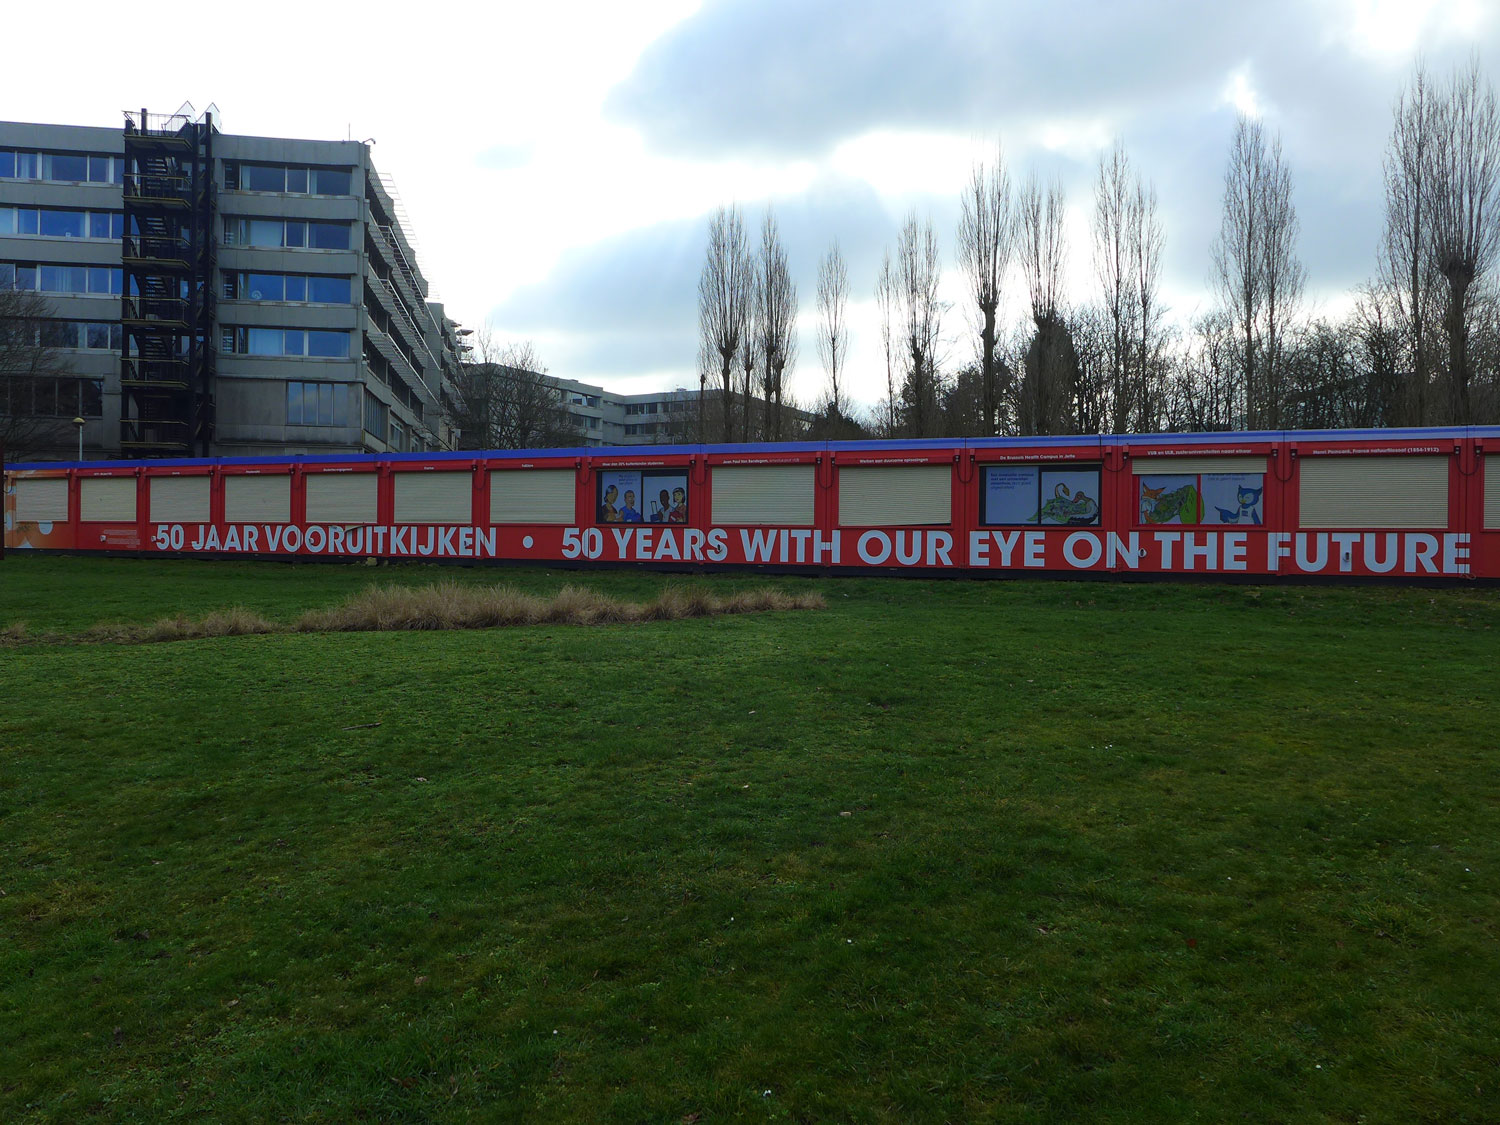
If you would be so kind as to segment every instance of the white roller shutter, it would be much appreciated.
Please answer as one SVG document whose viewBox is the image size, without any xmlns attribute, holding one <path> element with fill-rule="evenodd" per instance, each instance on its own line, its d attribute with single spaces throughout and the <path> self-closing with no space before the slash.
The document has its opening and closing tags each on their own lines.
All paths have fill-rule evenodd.
<svg viewBox="0 0 1500 1125">
<path fill-rule="evenodd" d="M 137 480 L 133 477 L 85 478 L 80 481 L 80 520 L 87 522 L 135 522 L 137 518 Z"/>
<path fill-rule="evenodd" d="M 1133 472 L 1137 475 L 1217 474 L 1264 474 L 1267 470 L 1267 458 L 1262 456 L 1250 456 L 1156 457 L 1145 456 L 1132 459 Z"/>
<path fill-rule="evenodd" d="M 1300 526 L 1311 528 L 1433 528 L 1448 526 L 1449 458 L 1444 456 L 1366 456 L 1309 457 L 1300 462 Z"/>
<path fill-rule="evenodd" d="M 842 526 L 878 526 L 948 524 L 952 519 L 951 496 L 952 471 L 948 465 L 923 465 L 919 466 L 859 467 L 841 469 L 839 475 L 839 521 Z"/>
<path fill-rule="evenodd" d="M 1492 472 L 1487 463 L 1485 467 L 1484 526 L 1485 530 L 1500 530 L 1500 459 L 1494 459 L 1496 467 Z"/>
<path fill-rule="evenodd" d="M 278 473 L 265 475 L 233 475 L 225 477 L 225 521 L 231 523 L 290 523 L 290 475 Z"/>
<path fill-rule="evenodd" d="M 810 525 L 814 523 L 815 483 L 815 465 L 794 464 L 755 466 L 722 466 L 712 469 L 712 523 L 734 525 Z"/>
<path fill-rule="evenodd" d="M 572 524 L 576 516 L 576 477 L 573 469 L 550 469 L 546 470 L 502 470 L 489 472 L 490 504 L 489 519 L 492 524 Z"/>
<path fill-rule="evenodd" d="M 473 515 L 473 476 L 471 472 L 440 471 L 420 473 L 412 472 L 394 474 L 394 523 L 470 523 Z"/>
<path fill-rule="evenodd" d="M 310 473 L 305 477 L 306 519 L 308 523 L 335 524 L 371 524 L 377 521 L 378 476 L 373 473 Z"/>
<path fill-rule="evenodd" d="M 149 478 L 149 523 L 206 523 L 210 521 L 210 478 L 206 476 Z"/>
<path fill-rule="evenodd" d="M 68 520 L 68 480 L 64 478 L 38 478 L 34 479 L 21 479 L 16 482 L 15 519 L 20 522 L 64 522 Z"/>
</svg>

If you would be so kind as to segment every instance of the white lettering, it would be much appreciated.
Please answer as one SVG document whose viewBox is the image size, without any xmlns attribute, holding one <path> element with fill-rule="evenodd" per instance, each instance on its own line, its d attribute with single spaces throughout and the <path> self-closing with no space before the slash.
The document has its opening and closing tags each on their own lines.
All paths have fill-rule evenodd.
<svg viewBox="0 0 1500 1125">
<path fill-rule="evenodd" d="M 1001 566 L 1008 568 L 1012 566 L 1012 558 L 1014 550 L 1020 541 L 1021 531 L 1014 531 L 1009 533 L 991 532 L 993 540 L 1001 552 Z"/>
<path fill-rule="evenodd" d="M 745 557 L 748 562 L 769 562 L 775 541 L 775 530 L 758 530 L 752 531 L 741 528 L 740 536 Z"/>
<path fill-rule="evenodd" d="M 1295 543 L 1295 559 L 1297 567 L 1304 572 L 1315 572 L 1324 569 L 1328 560 L 1328 534 L 1319 532 L 1310 536 L 1308 533 L 1297 533 Z M 1312 540 L 1317 549 L 1315 554 L 1309 558 L 1307 548 L 1309 539 Z"/>
<path fill-rule="evenodd" d="M 1353 570 L 1353 548 L 1359 542 L 1361 534 L 1353 532 L 1334 532 L 1331 537 L 1338 558 L 1339 572 L 1348 573 Z"/>
<path fill-rule="evenodd" d="M 1182 541 L 1184 570 L 1195 570 L 1195 560 L 1203 560 L 1205 570 L 1214 571 L 1218 569 L 1217 562 L 1218 546 L 1217 535 L 1213 533 L 1204 533 L 1205 543 L 1200 546 L 1196 542 L 1195 532 L 1184 532 Z"/>
<path fill-rule="evenodd" d="M 1468 558 L 1469 550 L 1468 544 L 1469 538 L 1466 533 L 1444 534 L 1443 539 L 1442 570 L 1446 574 L 1469 574 Z"/>
<path fill-rule="evenodd" d="M 1173 566 L 1173 546 L 1180 540 L 1181 532 L 1156 532 L 1155 538 L 1161 549 L 1161 566 L 1163 570 L 1170 570 Z"/>
<path fill-rule="evenodd" d="M 685 555 L 688 560 L 703 562 L 703 547 L 706 537 L 702 530 L 688 527 L 685 531 Z"/>
<path fill-rule="evenodd" d="M 1045 537 L 1042 531 L 1027 531 L 1024 536 L 1024 564 L 1027 568 L 1045 566 L 1044 551 Z"/>
<path fill-rule="evenodd" d="M 307 527 L 305 534 L 305 545 L 307 550 L 312 553 L 322 553 L 327 545 L 327 533 L 325 528 L 317 525 Z"/>
<path fill-rule="evenodd" d="M 862 561 L 871 565 L 879 565 L 883 563 L 891 556 L 891 542 L 889 536 L 879 531 L 867 531 L 862 534 L 857 542 L 857 553 Z M 870 544 L 875 544 L 875 550 L 871 550 Z"/>
<path fill-rule="evenodd" d="M 1290 533 L 1270 532 L 1267 537 L 1267 548 L 1268 552 L 1267 567 L 1269 572 L 1277 572 L 1279 568 L 1279 560 L 1288 557 L 1290 553 L 1289 543 L 1291 538 Z"/>
<path fill-rule="evenodd" d="M 1405 572 L 1416 573 L 1419 567 L 1427 573 L 1438 573 L 1433 561 L 1438 551 L 1438 540 L 1430 534 L 1407 534 L 1405 545 Z"/>
<path fill-rule="evenodd" d="M 940 559 L 942 566 L 949 567 L 953 565 L 950 557 L 953 541 L 951 534 L 942 531 L 928 532 L 927 563 L 929 567 L 938 565 Z"/>
<path fill-rule="evenodd" d="M 1063 551 L 1065 560 L 1073 567 L 1079 569 L 1087 569 L 1098 563 L 1102 556 L 1104 548 L 1097 536 L 1088 532 L 1078 532 L 1068 535 L 1064 542 Z M 1080 556 L 1079 548 L 1085 552 Z"/>
<path fill-rule="evenodd" d="M 727 558 L 728 551 L 727 542 L 727 534 L 723 529 L 715 528 L 708 531 L 708 549 L 707 553 L 709 561 L 720 562 Z"/>
<path fill-rule="evenodd" d="M 1227 532 L 1222 535 L 1223 551 L 1222 565 L 1225 571 L 1245 571 L 1247 567 L 1245 556 L 1247 545 L 1247 532 Z"/>
<path fill-rule="evenodd" d="M 1139 544 L 1139 533 L 1129 532 L 1127 538 L 1123 540 L 1118 533 L 1112 531 L 1107 533 L 1107 546 L 1108 550 L 1107 565 L 1112 568 L 1122 563 L 1130 569 L 1138 569 L 1140 553 Z"/>
</svg>

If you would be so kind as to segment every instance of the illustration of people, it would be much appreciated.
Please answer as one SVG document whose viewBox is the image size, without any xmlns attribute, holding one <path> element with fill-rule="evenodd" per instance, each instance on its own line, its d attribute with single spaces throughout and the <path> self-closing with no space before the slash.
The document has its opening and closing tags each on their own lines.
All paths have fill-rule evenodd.
<svg viewBox="0 0 1500 1125">
<path fill-rule="evenodd" d="M 642 522 L 641 513 L 635 508 L 635 490 L 627 490 L 624 495 L 624 505 L 619 511 L 618 518 L 620 522 Z"/>
<path fill-rule="evenodd" d="M 685 491 L 684 487 L 675 487 L 672 493 L 672 506 L 667 516 L 668 523 L 685 523 L 687 518 Z M 663 491 L 662 495 L 664 502 L 667 494 Z"/>
<path fill-rule="evenodd" d="M 603 502 L 600 506 L 598 522 L 620 522 L 621 518 L 616 503 L 618 496 L 618 490 L 616 485 L 610 484 L 605 491 Z"/>
<path fill-rule="evenodd" d="M 656 523 L 668 522 L 670 503 L 668 491 L 664 489 L 659 492 L 659 499 L 652 502 L 652 508 L 649 522 Z"/>
</svg>

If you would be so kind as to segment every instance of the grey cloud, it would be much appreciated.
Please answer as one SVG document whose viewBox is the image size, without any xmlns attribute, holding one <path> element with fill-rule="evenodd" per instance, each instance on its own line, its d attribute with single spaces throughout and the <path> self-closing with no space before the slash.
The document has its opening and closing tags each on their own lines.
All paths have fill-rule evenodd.
<svg viewBox="0 0 1500 1125">
<path fill-rule="evenodd" d="M 492 310 L 491 319 L 504 336 L 549 336 L 567 341 L 546 357 L 554 373 L 570 377 L 692 367 L 697 348 L 696 289 L 703 258 L 709 215 L 703 214 L 638 229 L 565 254 L 548 278 L 522 290 Z M 902 216 L 890 213 L 874 190 L 863 182 L 829 176 L 816 182 L 804 193 L 771 201 L 804 307 L 812 306 L 818 261 L 836 237 L 848 265 L 854 297 L 862 300 L 872 287 L 882 247 L 895 240 Z M 743 207 L 748 233 L 757 240 L 766 204 L 757 202 Z M 942 208 L 956 207 L 956 200 L 928 200 L 942 232 L 953 224 Z"/>
</svg>

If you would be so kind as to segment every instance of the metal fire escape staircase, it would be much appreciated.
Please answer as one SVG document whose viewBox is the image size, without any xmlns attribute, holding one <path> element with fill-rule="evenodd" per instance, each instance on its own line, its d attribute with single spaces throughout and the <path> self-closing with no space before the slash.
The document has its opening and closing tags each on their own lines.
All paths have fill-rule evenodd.
<svg viewBox="0 0 1500 1125">
<path fill-rule="evenodd" d="M 121 448 L 144 456 L 208 455 L 214 428 L 215 319 L 216 207 L 212 151 L 214 128 L 211 113 L 194 122 L 188 114 L 158 115 L 127 111 L 124 135 L 124 207 L 121 384 Z"/>
</svg>

